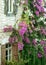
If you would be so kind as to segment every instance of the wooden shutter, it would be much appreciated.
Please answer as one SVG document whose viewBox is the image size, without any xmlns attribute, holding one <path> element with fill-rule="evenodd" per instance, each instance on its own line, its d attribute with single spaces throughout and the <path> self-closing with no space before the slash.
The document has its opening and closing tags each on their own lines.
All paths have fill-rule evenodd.
<svg viewBox="0 0 46 65">
<path fill-rule="evenodd" d="M 13 14 L 16 15 L 18 7 L 16 4 L 18 1 L 19 0 L 14 0 L 13 9 Z"/>
<path fill-rule="evenodd" d="M 8 13 L 8 0 L 4 0 L 4 14 L 7 15 Z"/>
</svg>

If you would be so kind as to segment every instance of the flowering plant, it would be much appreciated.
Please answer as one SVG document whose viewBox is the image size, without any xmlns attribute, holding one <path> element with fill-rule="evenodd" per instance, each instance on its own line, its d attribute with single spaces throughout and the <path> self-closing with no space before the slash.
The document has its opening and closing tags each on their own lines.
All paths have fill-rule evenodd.
<svg viewBox="0 0 46 65">
<path fill-rule="evenodd" d="M 29 0 L 28 5 L 29 3 L 28 7 L 29 6 L 29 8 L 26 6 L 24 5 L 23 9 L 24 7 L 21 19 L 21 21 L 18 26 L 19 26 L 18 30 L 17 30 L 13 28 L 13 30 L 12 34 L 9 39 L 9 43 L 15 43 L 15 41 L 18 45 L 19 59 L 20 61 L 20 59 L 27 60 L 29 60 L 24 64 L 31 65 L 46 65 L 46 25 L 44 24 L 44 20 L 45 19 L 39 21 L 39 19 L 43 17 L 44 18 L 43 13 L 44 15 L 44 7 L 42 5 L 42 0 Z M 32 12 L 29 12 L 33 14 L 30 16 L 28 10 L 28 9 Z"/>
</svg>

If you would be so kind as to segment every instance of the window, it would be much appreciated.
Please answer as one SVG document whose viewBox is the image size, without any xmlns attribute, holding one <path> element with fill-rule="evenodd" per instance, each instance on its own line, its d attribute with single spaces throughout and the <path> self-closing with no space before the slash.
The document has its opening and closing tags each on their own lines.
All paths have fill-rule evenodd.
<svg viewBox="0 0 46 65">
<path fill-rule="evenodd" d="M 11 44 L 6 44 L 6 60 L 8 61 L 12 60 L 12 55 Z"/>
<path fill-rule="evenodd" d="M 5 1 L 4 12 L 6 15 L 11 15 L 12 13 L 12 15 L 16 13 L 17 5 L 16 7 L 17 0 L 5 0 L 4 3 Z"/>
</svg>

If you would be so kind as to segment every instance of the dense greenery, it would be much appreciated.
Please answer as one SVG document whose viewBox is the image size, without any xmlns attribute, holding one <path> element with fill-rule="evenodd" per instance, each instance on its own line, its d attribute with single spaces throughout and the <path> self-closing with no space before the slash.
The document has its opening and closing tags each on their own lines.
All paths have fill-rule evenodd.
<svg viewBox="0 0 46 65">
<path fill-rule="evenodd" d="M 15 43 L 15 41 L 18 45 L 18 54 L 19 60 L 17 64 L 16 65 L 41 65 L 46 65 L 46 24 L 45 26 L 44 21 L 46 21 L 46 19 L 44 17 L 44 8 L 41 3 L 42 3 L 42 0 L 35 0 L 37 1 L 33 0 L 28 0 L 28 7 L 27 4 L 24 3 L 23 7 L 23 11 L 22 16 L 20 21 L 21 21 L 19 24 L 19 29 L 17 30 L 13 29 L 12 32 L 13 30 L 11 37 L 10 35 L 9 42 L 11 43 Z M 14 63 L 12 64 L 11 63 L 10 61 L 9 64 L 6 64 L 9 65 L 11 64 L 12 65 L 15 65 L 15 64 Z"/>
</svg>

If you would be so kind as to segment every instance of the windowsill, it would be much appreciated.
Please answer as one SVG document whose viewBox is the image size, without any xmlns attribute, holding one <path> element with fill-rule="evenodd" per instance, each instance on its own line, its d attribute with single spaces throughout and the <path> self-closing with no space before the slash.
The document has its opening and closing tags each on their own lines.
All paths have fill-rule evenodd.
<svg viewBox="0 0 46 65">
<path fill-rule="evenodd" d="M 7 15 L 6 13 L 6 17 L 12 17 L 17 16 L 12 13 L 8 13 Z"/>
</svg>

